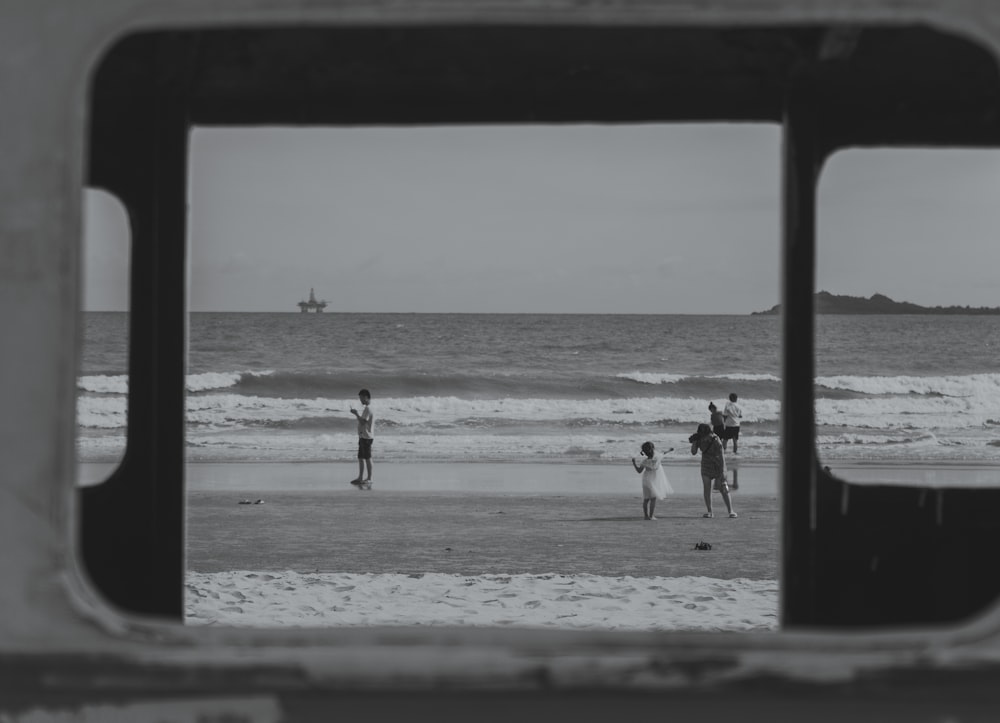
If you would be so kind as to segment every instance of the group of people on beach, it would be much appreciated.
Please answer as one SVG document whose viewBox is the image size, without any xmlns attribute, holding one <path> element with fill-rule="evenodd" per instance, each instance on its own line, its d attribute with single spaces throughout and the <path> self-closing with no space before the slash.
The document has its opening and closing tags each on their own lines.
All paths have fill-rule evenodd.
<svg viewBox="0 0 1000 723">
<path fill-rule="evenodd" d="M 737 403 L 737 394 L 730 394 L 724 413 L 719 413 L 714 402 L 709 403 L 710 423 L 701 423 L 688 440 L 691 445 L 691 455 L 701 453 L 701 474 L 706 512 L 703 517 L 714 518 L 712 491 L 720 491 L 730 518 L 739 517 L 734 510 L 728 482 L 725 456 L 726 442 L 733 439 L 733 452 L 736 453 L 742 410 Z M 636 472 L 642 474 L 643 512 L 645 520 L 657 520 L 654 514 L 656 503 L 673 492 L 662 465 L 663 453 L 657 452 L 653 443 L 646 440 L 641 446 L 639 459 L 634 457 L 630 460 Z"/>
<path fill-rule="evenodd" d="M 737 394 L 730 394 L 724 412 L 720 414 L 714 402 L 709 404 L 710 424 L 702 423 L 689 438 L 692 456 L 701 452 L 701 474 L 706 512 L 703 517 L 714 518 L 712 491 L 721 493 L 730 518 L 736 518 L 728 483 L 725 454 L 727 440 L 733 440 L 733 452 L 736 453 L 742 410 L 737 403 Z M 645 520 L 656 520 L 655 513 L 656 502 L 675 492 L 667 479 L 662 463 L 663 453 L 657 452 L 653 443 L 647 440 L 641 446 L 639 459 L 633 457 L 631 461 L 636 472 L 642 474 L 643 512 Z M 372 448 L 374 440 L 375 417 L 371 405 L 371 393 L 367 388 L 359 391 L 360 411 L 353 406 L 349 409 L 357 421 L 358 445 L 358 477 L 350 482 L 359 488 L 372 489 Z"/>
</svg>

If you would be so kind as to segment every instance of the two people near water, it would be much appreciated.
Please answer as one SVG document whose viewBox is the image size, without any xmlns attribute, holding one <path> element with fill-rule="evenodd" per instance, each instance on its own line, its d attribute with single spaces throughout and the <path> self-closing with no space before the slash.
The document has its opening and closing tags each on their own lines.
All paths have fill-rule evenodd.
<svg viewBox="0 0 1000 723">
<path fill-rule="evenodd" d="M 718 437 L 722 443 L 723 450 L 725 450 L 729 440 L 733 441 L 733 453 L 738 454 L 738 444 L 742 414 L 742 407 L 737 403 L 738 397 L 735 393 L 731 393 L 723 411 L 720 412 L 714 402 L 710 402 L 709 406 L 711 431 Z"/>
<path fill-rule="evenodd" d="M 734 509 L 727 478 L 727 472 L 724 447 L 722 441 L 709 424 L 701 423 L 694 434 L 689 437 L 692 455 L 702 453 L 700 471 L 703 484 L 703 493 L 706 509 L 705 518 L 714 518 L 712 494 L 714 490 L 721 494 L 730 518 L 739 517 Z M 667 479 L 662 462 L 663 454 L 656 452 L 654 443 L 646 441 L 641 447 L 641 459 L 632 458 L 631 463 L 636 472 L 642 474 L 643 511 L 645 520 L 655 520 L 655 509 L 657 500 L 663 500 L 667 494 L 673 494 L 673 489 Z"/>
<path fill-rule="evenodd" d="M 361 389 L 358 396 L 362 406 L 360 413 L 353 405 L 349 410 L 357 418 L 358 448 L 358 475 L 356 479 L 351 480 L 351 484 L 370 489 L 372 485 L 372 447 L 374 439 L 374 415 L 370 405 L 371 395 L 369 389 Z"/>
</svg>

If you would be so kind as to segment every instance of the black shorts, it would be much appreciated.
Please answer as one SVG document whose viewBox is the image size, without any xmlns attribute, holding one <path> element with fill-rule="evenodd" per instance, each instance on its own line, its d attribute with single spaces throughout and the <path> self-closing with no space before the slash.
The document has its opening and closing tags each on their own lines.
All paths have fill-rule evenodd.
<svg viewBox="0 0 1000 723">
<path fill-rule="evenodd" d="M 374 439 L 369 438 L 359 438 L 357 459 L 371 459 L 371 452 Z"/>
<path fill-rule="evenodd" d="M 713 428 L 713 432 L 721 439 L 725 439 L 726 429 L 723 425 L 717 425 Z"/>
<path fill-rule="evenodd" d="M 735 426 L 731 427 L 726 427 L 724 439 L 731 439 L 736 440 L 739 438 L 740 430 L 740 426 Z"/>
</svg>

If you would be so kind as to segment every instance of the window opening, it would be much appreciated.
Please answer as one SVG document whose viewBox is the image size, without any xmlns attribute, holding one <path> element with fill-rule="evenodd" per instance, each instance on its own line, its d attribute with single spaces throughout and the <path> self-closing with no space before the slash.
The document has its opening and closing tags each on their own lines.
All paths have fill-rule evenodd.
<svg viewBox="0 0 1000 723">
<path fill-rule="evenodd" d="M 1000 448 L 1000 375 L 996 375 L 996 351 L 1000 344 L 1000 304 L 989 261 L 995 253 L 993 230 L 1000 221 L 994 196 L 1000 176 L 1000 155 L 991 150 L 866 149 L 842 151 L 831 158 L 819 184 L 816 349 L 817 450 L 822 460 L 840 477 L 857 483 L 912 484 L 933 487 L 996 487 Z"/>
<path fill-rule="evenodd" d="M 750 315 L 778 300 L 779 131 L 772 126 L 640 126 L 194 129 L 191 149 L 191 298 L 187 441 L 188 623 L 248 625 L 435 624 L 738 630 L 777 626 L 777 486 L 780 326 L 776 317 Z M 714 520 L 705 520 L 699 459 L 691 454 L 688 436 L 736 391 L 745 411 L 739 453 L 729 461 L 737 519 L 729 520 L 719 494 L 714 492 Z M 649 439 L 662 451 L 674 495 L 660 502 L 653 522 L 642 519 L 641 480 L 629 461 Z M 360 492 L 348 483 L 358 475 L 356 422 L 349 411 L 362 387 L 371 390 L 376 420 L 373 490 Z M 717 577 L 733 595 L 699 594 L 704 577 Z M 637 615 L 613 610 L 617 607 L 648 603 L 655 610 Z M 327 305 L 319 312 L 299 311 L 311 296 Z M 628 577 L 672 580 L 639 588 Z M 700 541 L 712 542 L 714 553 L 694 549 Z"/>
<path fill-rule="evenodd" d="M 127 424 L 129 284 L 129 254 L 130 236 L 126 211 L 118 199 L 102 190 L 84 189 L 83 295 L 81 371 L 78 380 L 77 423 L 78 485 L 89 485 L 103 482 L 119 464 L 125 449 Z"/>
</svg>

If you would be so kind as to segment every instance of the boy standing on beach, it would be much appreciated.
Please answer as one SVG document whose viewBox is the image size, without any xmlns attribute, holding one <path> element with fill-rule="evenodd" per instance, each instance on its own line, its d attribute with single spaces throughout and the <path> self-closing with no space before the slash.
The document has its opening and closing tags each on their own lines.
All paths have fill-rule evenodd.
<svg viewBox="0 0 1000 723">
<path fill-rule="evenodd" d="M 359 391 L 359 399 L 364 408 L 360 413 L 352 406 L 349 411 L 357 418 L 357 426 L 359 442 L 358 447 L 358 460 L 359 470 L 358 477 L 354 480 L 350 483 L 360 487 L 367 486 L 370 490 L 372 483 L 372 469 L 371 452 L 374 435 L 374 416 L 370 406 L 371 393 L 366 388 Z M 367 468 L 367 478 L 364 478 L 364 473 Z"/>
<path fill-rule="evenodd" d="M 738 443 L 742 413 L 742 409 L 737 403 L 738 396 L 734 393 L 729 394 L 729 401 L 725 406 L 724 414 L 725 434 L 722 438 L 723 442 L 723 449 L 725 450 L 727 441 L 731 439 L 733 443 L 733 454 L 738 453 Z"/>
</svg>

